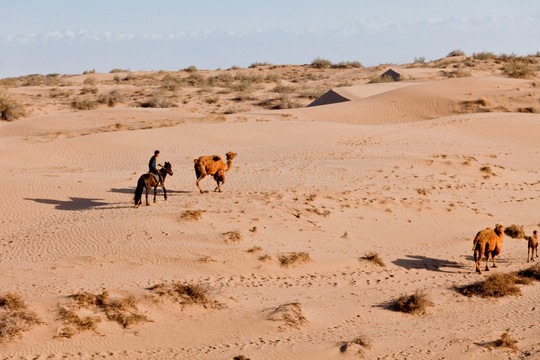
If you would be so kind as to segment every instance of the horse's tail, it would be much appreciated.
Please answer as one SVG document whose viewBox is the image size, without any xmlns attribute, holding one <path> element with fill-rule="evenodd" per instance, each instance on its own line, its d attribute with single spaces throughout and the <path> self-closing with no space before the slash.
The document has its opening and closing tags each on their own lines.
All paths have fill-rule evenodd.
<svg viewBox="0 0 540 360">
<path fill-rule="evenodd" d="M 141 199 L 143 190 L 145 187 L 145 182 L 142 176 L 141 176 L 138 181 L 134 196 L 134 203 L 136 207 L 141 204 Z"/>
</svg>

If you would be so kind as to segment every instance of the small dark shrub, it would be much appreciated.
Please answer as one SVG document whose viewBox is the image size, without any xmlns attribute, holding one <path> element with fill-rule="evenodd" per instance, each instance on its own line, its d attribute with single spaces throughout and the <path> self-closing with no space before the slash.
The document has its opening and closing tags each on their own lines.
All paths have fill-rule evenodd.
<svg viewBox="0 0 540 360">
<path fill-rule="evenodd" d="M 522 239 L 525 237 L 524 231 L 522 225 L 517 225 L 513 224 L 505 228 L 504 233 L 509 236 L 513 238 Z"/>
<path fill-rule="evenodd" d="M 332 66 L 332 62 L 326 59 L 318 57 L 317 57 L 312 61 L 311 65 L 313 68 L 322 69 L 328 68 Z"/>
<path fill-rule="evenodd" d="M 398 298 L 394 304 L 394 310 L 412 314 L 424 314 L 427 307 L 429 306 L 433 306 L 433 304 L 428 298 L 427 293 L 420 291 L 416 291 L 415 294 Z"/>
</svg>

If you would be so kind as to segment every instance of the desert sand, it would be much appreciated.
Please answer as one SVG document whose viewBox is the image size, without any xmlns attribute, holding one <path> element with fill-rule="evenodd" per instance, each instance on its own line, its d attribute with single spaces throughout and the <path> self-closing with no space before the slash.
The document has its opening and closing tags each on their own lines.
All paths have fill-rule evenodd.
<svg viewBox="0 0 540 360">
<path fill-rule="evenodd" d="M 284 66 L 275 70 L 315 77 L 319 96 L 331 89 L 351 101 L 305 108 L 314 98 L 303 97 L 298 108 L 272 109 L 256 106 L 272 83 L 247 91 L 241 100 L 232 100 L 237 94 L 202 93 L 190 87 L 175 89 L 176 108 L 146 108 L 130 106 L 135 97 L 108 108 L 105 104 L 82 112 L 69 107 L 69 97 L 78 94 L 89 76 L 99 93 L 115 88 L 112 73 L 70 76 L 68 85 L 8 86 L 8 92 L 26 106 L 27 116 L 0 124 L 0 225 L 0 275 L 2 293 L 18 293 L 43 322 L 0 344 L 0 359 L 232 359 L 237 356 L 253 359 L 540 359 L 540 284 L 519 285 L 522 294 L 494 299 L 464 296 L 453 287 L 470 284 L 494 273 L 506 273 L 527 268 L 527 241 L 506 236 L 497 267 L 480 275 L 475 273 L 471 243 L 477 231 L 500 223 L 521 225 L 528 236 L 540 227 L 540 114 L 519 112 L 517 108 L 540 108 L 538 78 L 512 79 L 501 73 L 495 63 L 480 62 L 463 78 L 448 78 L 437 68 L 394 66 L 406 76 L 402 82 L 368 84 L 370 74 L 384 71 L 383 67 L 342 70 Z M 78 308 L 70 296 L 83 292 L 98 295 L 105 290 L 114 298 L 131 296 L 144 320 L 124 327 L 96 308 Z M 161 150 L 160 162 L 170 161 L 175 174 L 166 178 L 167 201 L 159 189 L 157 202 L 136 209 L 133 205 L 133 191 L 155 149 Z M 224 157 L 227 151 L 237 152 L 220 193 L 214 192 L 215 182 L 210 176 L 201 181 L 204 195 L 197 190 L 192 160 L 206 154 Z M 154 285 L 195 284 L 206 292 L 207 303 L 181 304 L 172 298 L 156 296 Z M 422 315 L 393 311 L 389 303 L 423 290 L 432 303 Z M 94 328 L 67 335 L 62 309 L 95 319 Z M 141 82 L 163 74 L 127 73 L 142 79 L 140 84 L 121 85 L 120 90 L 146 96 L 153 85 Z M 516 351 L 492 345 L 506 330 L 518 342 Z M 380 266 L 364 259 L 367 253 L 377 253 L 386 266 Z M 286 255 L 296 254 L 300 259 L 286 263 Z M 269 73 L 269 65 L 249 71 Z M 198 72 L 208 77 L 228 71 Z M 66 91 L 63 101 L 50 91 Z M 289 79 L 285 85 L 302 85 Z"/>
</svg>

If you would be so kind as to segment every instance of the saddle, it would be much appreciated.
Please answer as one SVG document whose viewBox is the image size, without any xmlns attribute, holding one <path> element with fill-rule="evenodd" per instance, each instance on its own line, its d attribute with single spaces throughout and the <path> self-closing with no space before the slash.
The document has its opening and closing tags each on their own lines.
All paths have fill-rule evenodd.
<svg viewBox="0 0 540 360">
<path fill-rule="evenodd" d="M 155 181 L 159 183 L 160 181 L 160 179 L 158 175 L 151 172 L 148 172 L 148 174 L 152 176 L 155 180 Z"/>
</svg>

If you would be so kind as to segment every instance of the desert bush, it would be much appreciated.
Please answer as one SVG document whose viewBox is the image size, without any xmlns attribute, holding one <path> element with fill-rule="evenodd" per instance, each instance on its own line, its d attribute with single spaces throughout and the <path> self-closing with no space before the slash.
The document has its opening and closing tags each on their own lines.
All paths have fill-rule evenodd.
<svg viewBox="0 0 540 360">
<path fill-rule="evenodd" d="M 310 262 L 311 258 L 308 252 L 292 252 L 291 253 L 283 254 L 279 256 L 279 261 L 281 266 L 289 266 L 294 264 Z"/>
<path fill-rule="evenodd" d="M 533 279 L 539 281 L 540 281 L 540 263 L 538 263 L 526 269 L 522 270 L 519 271 L 515 273 L 518 276 L 522 278 L 529 279 Z"/>
<path fill-rule="evenodd" d="M 87 97 L 83 97 L 77 96 L 78 97 L 73 97 L 71 100 L 71 107 L 77 110 L 88 110 L 97 108 L 98 104 L 97 101 L 91 99 Z"/>
<path fill-rule="evenodd" d="M 154 285 L 151 289 L 157 299 L 164 298 L 168 298 L 177 303 L 183 306 L 190 305 L 200 305 L 204 307 L 219 308 L 223 306 L 220 303 L 209 298 L 210 291 L 208 287 L 200 284 L 174 282 L 170 284 L 163 283 Z"/>
<path fill-rule="evenodd" d="M 194 221 L 201 219 L 203 210 L 186 210 L 182 212 L 181 217 L 182 220 L 188 220 L 186 221 L 196 220 Z"/>
<path fill-rule="evenodd" d="M 510 295 L 520 295 L 521 291 L 515 284 L 520 281 L 514 274 L 497 273 L 487 277 L 486 279 L 472 284 L 458 287 L 455 287 L 456 290 L 464 295 L 471 297 L 471 296 L 490 297 L 502 297 Z"/>
<path fill-rule="evenodd" d="M 101 94 L 98 98 L 98 102 L 105 104 L 107 104 L 109 107 L 113 107 L 118 103 L 123 101 L 123 97 L 119 89 L 114 89 L 104 94 Z"/>
<path fill-rule="evenodd" d="M 413 295 L 403 296 L 396 300 L 393 306 L 394 310 L 407 313 L 414 314 L 424 314 L 427 307 L 435 305 L 429 299 L 427 294 L 422 291 L 416 291 Z"/>
<path fill-rule="evenodd" d="M 205 78 L 205 77 L 200 74 L 196 73 L 190 73 L 190 75 L 185 78 L 182 79 L 182 82 L 189 86 L 196 87 L 198 87 L 207 86 L 207 82 Z"/>
<path fill-rule="evenodd" d="M 197 67 L 193 65 L 192 65 L 190 66 L 189 66 L 183 69 L 183 71 L 190 73 L 192 73 L 198 71 Z"/>
<path fill-rule="evenodd" d="M 80 94 L 95 94 L 99 91 L 98 90 L 97 86 L 93 85 L 86 85 L 82 87 L 80 91 Z"/>
<path fill-rule="evenodd" d="M 312 89 L 314 88 L 306 88 L 302 89 L 298 96 L 302 98 L 312 99 L 316 99 L 323 95 L 325 92 L 325 90 L 320 88 Z"/>
<path fill-rule="evenodd" d="M 59 317 L 64 324 L 64 326 L 59 332 L 58 336 L 61 337 L 70 338 L 77 334 L 77 333 L 81 331 L 88 330 L 95 331 L 97 327 L 97 323 L 101 322 L 101 318 L 97 316 L 89 316 L 81 317 L 74 309 L 67 307 L 61 307 L 59 310 Z"/>
<path fill-rule="evenodd" d="M 0 120 L 12 121 L 16 119 L 25 115 L 24 106 L 19 103 L 11 97 L 9 93 L 5 90 L 0 89 Z"/>
<path fill-rule="evenodd" d="M 149 100 L 140 104 L 141 107 L 160 108 L 167 108 L 174 107 L 177 105 L 172 100 L 164 95 L 162 91 L 154 91 L 151 95 Z"/>
<path fill-rule="evenodd" d="M 471 73 L 463 68 L 460 64 L 455 70 L 446 72 L 444 70 L 443 73 L 444 75 L 449 78 L 459 78 L 470 77 L 471 75 Z"/>
<path fill-rule="evenodd" d="M 300 304 L 295 302 L 281 305 L 271 311 L 267 317 L 268 320 L 275 321 L 281 321 L 285 323 L 285 325 L 295 328 L 299 328 L 299 327 L 307 322 L 307 320 L 304 316 Z"/>
<path fill-rule="evenodd" d="M 225 242 L 227 243 L 234 242 L 238 242 L 242 240 L 242 237 L 239 231 L 231 231 L 223 233 L 223 234 L 225 238 Z"/>
<path fill-rule="evenodd" d="M 92 70 L 87 70 L 83 71 L 82 75 L 83 73 L 83 75 L 95 73 L 97 71 L 94 69 L 90 69 Z"/>
<path fill-rule="evenodd" d="M 518 108 L 518 112 L 523 113 L 535 113 L 536 111 L 534 107 L 526 107 L 524 108 Z"/>
<path fill-rule="evenodd" d="M 249 253 L 253 253 L 257 252 L 262 251 L 262 247 L 258 246 L 255 246 L 251 248 L 245 251 Z"/>
<path fill-rule="evenodd" d="M 512 78 L 527 78 L 535 76 L 536 71 L 531 67 L 529 66 L 528 62 L 520 60 L 511 60 L 503 66 L 502 70 L 504 74 L 505 74 Z"/>
<path fill-rule="evenodd" d="M 170 91 L 176 91 L 181 84 L 181 81 L 173 76 L 172 77 L 169 73 L 163 77 L 163 78 L 161 82 L 161 88 Z"/>
<path fill-rule="evenodd" d="M 462 50 L 458 49 L 454 50 L 453 50 L 447 54 L 447 57 L 464 56 L 465 56 L 465 54 Z"/>
<path fill-rule="evenodd" d="M 345 62 L 341 62 L 334 64 L 331 65 L 332 68 L 343 69 L 357 68 L 361 68 L 364 66 L 358 61 L 349 61 Z"/>
<path fill-rule="evenodd" d="M 517 345 L 516 345 L 518 341 L 512 338 L 508 332 L 507 331 L 502 334 L 500 338 L 495 341 L 494 344 L 497 347 L 502 347 L 510 349 L 514 351 L 517 351 L 518 349 Z"/>
<path fill-rule="evenodd" d="M 271 66 L 272 64 L 268 62 L 254 62 L 249 65 L 249 68 L 254 68 L 264 66 Z"/>
<path fill-rule="evenodd" d="M 97 78 L 94 76 L 89 76 L 84 79 L 83 84 L 90 85 L 95 85 Z"/>
<path fill-rule="evenodd" d="M 415 57 L 414 59 L 414 63 L 424 64 L 425 62 L 425 57 Z"/>
<path fill-rule="evenodd" d="M 368 349 L 371 347 L 371 343 L 364 336 L 360 336 L 350 341 L 343 342 L 340 347 L 340 352 L 343 353 L 349 351 L 355 351 L 355 353 L 359 355 L 363 353 L 363 349 Z"/>
<path fill-rule="evenodd" d="M 53 88 L 49 90 L 49 97 L 52 98 L 59 98 L 57 97 L 65 98 L 71 96 L 73 92 L 71 91 L 73 90 L 64 90 L 57 88 Z"/>
<path fill-rule="evenodd" d="M 391 76 L 387 75 L 382 75 L 384 76 L 374 76 L 370 79 L 369 83 L 384 83 L 398 81 L 402 81 L 404 80 L 403 76 L 400 75 L 397 79 L 398 80 L 394 80 Z"/>
<path fill-rule="evenodd" d="M 88 309 L 104 313 L 107 319 L 119 323 L 123 328 L 127 328 L 134 324 L 150 321 L 145 315 L 139 312 L 137 305 L 137 301 L 133 295 L 129 295 L 125 297 L 112 299 L 106 290 L 96 296 L 88 292 L 80 292 L 70 296 L 75 307 Z M 70 335 L 73 331 L 69 331 L 69 327 L 74 325 L 70 320 L 75 321 L 75 325 L 79 321 L 78 318 L 82 321 L 80 325 L 86 327 L 93 327 L 93 323 L 100 321 L 95 317 L 89 317 L 81 318 L 75 313 L 65 312 L 61 307 L 61 314 L 66 315 L 68 330 L 65 334 Z"/>
<path fill-rule="evenodd" d="M 372 252 L 368 252 L 370 253 L 366 253 L 362 258 L 363 259 L 373 263 L 379 266 L 384 267 L 386 266 L 382 259 L 381 258 L 378 253 Z"/>
<path fill-rule="evenodd" d="M 481 52 L 477 53 L 473 53 L 472 56 L 474 59 L 479 60 L 494 60 L 498 57 L 492 52 Z"/>
<path fill-rule="evenodd" d="M 509 236 L 513 238 L 522 239 L 525 237 L 524 231 L 522 225 L 518 225 L 512 224 L 504 229 L 504 233 Z"/>
<path fill-rule="evenodd" d="M 277 85 L 270 91 L 282 94 L 290 94 L 295 92 L 296 90 L 296 88 L 292 86 L 282 85 L 283 84 L 279 84 Z"/>
<path fill-rule="evenodd" d="M 319 69 L 323 69 L 328 68 L 332 66 L 332 62 L 326 59 L 318 57 L 316 57 L 311 63 L 311 67 Z"/>
<path fill-rule="evenodd" d="M 297 102 L 295 102 L 291 96 L 287 94 L 283 94 L 276 105 L 271 108 L 276 109 L 289 109 L 298 108 L 302 106 L 302 105 Z"/>
<path fill-rule="evenodd" d="M 128 69 L 113 68 L 109 73 L 113 73 L 126 72 L 130 72 L 130 70 Z"/>
<path fill-rule="evenodd" d="M 0 296 L 0 344 L 10 341 L 18 337 L 21 337 L 23 332 L 29 330 L 36 325 L 42 324 L 36 313 L 28 309 L 27 305 L 24 301 L 21 296 L 15 293 L 7 293 Z"/>
</svg>

